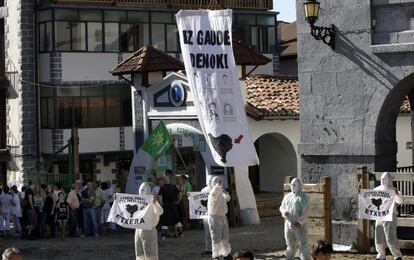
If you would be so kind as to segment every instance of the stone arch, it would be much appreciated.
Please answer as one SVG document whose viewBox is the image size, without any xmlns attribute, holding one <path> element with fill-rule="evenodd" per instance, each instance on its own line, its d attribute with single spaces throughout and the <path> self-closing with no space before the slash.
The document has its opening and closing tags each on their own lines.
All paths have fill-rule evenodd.
<svg viewBox="0 0 414 260">
<path fill-rule="evenodd" d="M 255 140 L 255 145 L 257 153 L 259 157 L 260 165 L 249 167 L 249 176 L 255 192 L 282 192 L 284 179 L 285 176 L 297 176 L 297 157 L 296 152 L 292 143 L 285 135 L 275 132 L 272 133 L 267 133 L 260 136 Z"/>
<path fill-rule="evenodd" d="M 396 171 L 397 160 L 396 157 L 397 152 L 396 129 L 396 123 L 398 115 L 399 114 L 401 105 L 405 97 L 408 96 L 411 104 L 413 104 L 414 98 L 414 73 L 404 78 L 389 92 L 384 101 L 379 112 L 375 130 L 375 171 Z"/>
</svg>

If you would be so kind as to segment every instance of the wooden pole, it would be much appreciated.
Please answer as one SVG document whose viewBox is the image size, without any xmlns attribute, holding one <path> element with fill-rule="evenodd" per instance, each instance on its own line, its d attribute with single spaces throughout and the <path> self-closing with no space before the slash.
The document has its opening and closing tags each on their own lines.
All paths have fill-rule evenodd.
<svg viewBox="0 0 414 260">
<path fill-rule="evenodd" d="M 331 183 L 331 178 L 325 176 L 320 178 L 320 185 L 322 185 L 324 192 L 324 203 L 325 215 L 324 219 L 325 229 L 325 240 L 330 241 L 328 242 L 332 243 L 332 204 Z"/>
<path fill-rule="evenodd" d="M 370 224 L 369 220 L 359 219 L 358 218 L 357 250 L 361 253 L 366 253 L 370 251 L 371 235 L 370 228 Z M 359 189 L 368 189 L 369 187 L 370 175 L 367 171 L 367 167 L 365 166 L 357 166 L 357 170 L 356 171 L 358 175 L 359 185 Z"/>
<path fill-rule="evenodd" d="M 72 158 L 71 158 L 73 162 L 73 171 L 75 180 L 80 179 L 79 164 L 79 142 L 78 129 L 76 128 L 72 128 L 71 132 L 72 152 Z"/>
<path fill-rule="evenodd" d="M 182 156 L 178 149 L 175 145 L 174 140 L 171 141 L 173 141 L 173 145 L 183 165 L 185 169 L 186 173 L 188 173 L 188 169 L 186 164 L 185 161 L 184 161 Z"/>
</svg>

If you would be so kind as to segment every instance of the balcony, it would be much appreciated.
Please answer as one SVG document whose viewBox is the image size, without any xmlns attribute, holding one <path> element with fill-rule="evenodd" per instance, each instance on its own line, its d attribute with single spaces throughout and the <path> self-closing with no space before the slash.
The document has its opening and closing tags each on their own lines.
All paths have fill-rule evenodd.
<svg viewBox="0 0 414 260">
<path fill-rule="evenodd" d="M 149 8 L 180 9 L 205 9 L 210 7 L 210 0 L 43 0 L 42 3 L 68 4 L 87 5 L 121 6 L 134 7 Z M 272 0 L 218 0 L 219 4 L 220 2 L 224 8 L 236 9 L 259 10 L 269 10 L 273 9 L 273 5 Z"/>
</svg>

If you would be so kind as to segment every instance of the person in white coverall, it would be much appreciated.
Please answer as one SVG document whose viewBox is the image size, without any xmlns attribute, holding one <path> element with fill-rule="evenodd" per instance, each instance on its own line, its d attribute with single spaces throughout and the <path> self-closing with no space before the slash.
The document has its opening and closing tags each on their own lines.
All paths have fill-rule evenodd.
<svg viewBox="0 0 414 260">
<path fill-rule="evenodd" d="M 222 179 L 218 175 L 211 180 L 212 189 L 209 194 L 208 199 L 207 207 L 208 213 L 208 221 L 209 227 L 212 243 L 212 258 L 217 259 L 222 256 L 226 259 L 231 259 L 231 247 L 229 241 L 229 228 L 227 219 L 226 215 L 228 211 L 227 202 L 230 201 L 230 197 L 228 193 L 223 189 L 223 183 Z"/>
<path fill-rule="evenodd" d="M 375 225 L 375 245 L 377 253 L 376 260 L 386 260 L 386 246 L 387 244 L 395 260 L 402 260 L 402 257 L 396 232 L 397 232 L 397 205 L 395 204 L 394 212 L 393 214 L 392 221 L 382 221 L 376 220 Z M 395 202 L 399 204 L 403 204 L 403 197 L 397 189 L 393 186 L 391 173 L 385 172 L 381 176 L 381 185 L 373 189 L 375 190 L 384 191 L 395 191 L 396 198 Z"/>
<path fill-rule="evenodd" d="M 136 260 L 158 260 L 158 243 L 156 225 L 158 224 L 160 215 L 164 214 L 161 205 L 157 202 L 155 196 L 153 202 L 154 206 L 153 219 L 153 229 L 149 230 L 136 229 L 134 243 L 135 241 L 135 246 Z M 151 195 L 151 188 L 148 183 L 144 182 L 139 188 L 139 195 Z"/>
<path fill-rule="evenodd" d="M 310 259 L 310 255 L 308 242 L 307 219 L 309 214 L 310 200 L 309 196 L 302 191 L 302 182 L 299 178 L 295 178 L 290 182 L 291 192 L 284 197 L 279 210 L 285 220 L 284 232 L 287 247 L 286 252 L 286 260 L 293 260 L 294 258 L 298 243 L 299 245 L 300 260 L 306 260 Z"/>
<path fill-rule="evenodd" d="M 211 246 L 212 246 L 211 242 L 211 238 L 209 229 L 208 218 L 203 218 L 204 230 L 204 251 L 202 254 L 202 256 L 211 256 L 212 252 Z M 205 192 L 209 193 L 210 192 L 212 187 L 210 175 L 209 177 L 207 186 L 202 189 L 201 192 Z"/>
</svg>

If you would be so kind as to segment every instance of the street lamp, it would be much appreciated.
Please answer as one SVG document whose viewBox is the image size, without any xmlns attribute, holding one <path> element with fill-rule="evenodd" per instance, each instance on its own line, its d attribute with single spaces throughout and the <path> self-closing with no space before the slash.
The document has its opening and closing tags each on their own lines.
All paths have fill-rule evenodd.
<svg viewBox="0 0 414 260">
<path fill-rule="evenodd" d="M 315 0 L 308 0 L 303 4 L 304 6 L 305 18 L 310 25 L 311 29 L 311 35 L 317 40 L 322 40 L 322 41 L 333 49 L 335 48 L 335 27 L 333 24 L 328 27 L 324 27 L 316 26 L 314 24 L 318 18 L 320 9 L 320 3 Z"/>
</svg>

